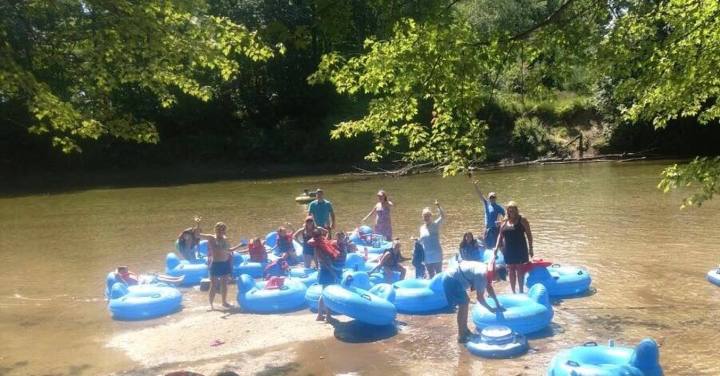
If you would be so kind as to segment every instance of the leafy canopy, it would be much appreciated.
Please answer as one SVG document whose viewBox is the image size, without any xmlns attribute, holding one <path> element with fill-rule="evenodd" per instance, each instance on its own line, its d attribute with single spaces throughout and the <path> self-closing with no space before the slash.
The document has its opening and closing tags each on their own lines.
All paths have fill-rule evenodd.
<svg viewBox="0 0 720 376">
<path fill-rule="evenodd" d="M 262 43 L 253 33 L 225 18 L 209 15 L 203 0 L 151 0 L 139 2 L 128 0 L 63 0 L 55 1 L 26 0 L 0 2 L 0 102 L 14 101 L 27 108 L 36 121 L 30 128 L 31 132 L 51 135 L 54 145 L 66 152 L 79 151 L 78 140 L 95 139 L 107 135 L 140 142 L 158 142 L 158 133 L 151 122 L 133 115 L 133 109 L 123 106 L 123 97 L 141 96 L 156 97 L 160 107 L 172 106 L 181 92 L 207 101 L 213 94 L 213 88 L 202 83 L 201 76 L 216 72 L 226 81 L 239 71 L 238 57 L 260 62 L 273 56 L 273 51 Z"/>
<path fill-rule="evenodd" d="M 368 96 L 372 97 L 365 117 L 340 123 L 332 133 L 332 137 L 354 137 L 366 132 L 372 135 L 375 149 L 367 158 L 374 161 L 398 152 L 402 160 L 409 162 L 432 162 L 444 166 L 445 174 L 454 174 L 485 158 L 485 144 L 488 121 L 477 116 L 481 107 L 498 97 L 511 97 L 519 92 L 529 92 L 528 87 L 541 86 L 543 81 L 558 83 L 569 67 L 590 54 L 599 40 L 601 26 L 609 17 L 606 8 L 592 1 L 532 1 L 519 0 L 508 2 L 478 1 L 467 4 L 455 1 L 439 2 L 434 10 L 435 16 L 422 19 L 404 18 L 397 22 L 393 34 L 385 40 L 370 38 L 366 40 L 363 55 L 346 57 L 339 53 L 326 54 L 310 81 L 314 83 L 328 81 L 342 94 Z M 560 74 L 546 68 L 551 64 Z M 547 79 L 555 74 L 555 80 Z"/>
</svg>

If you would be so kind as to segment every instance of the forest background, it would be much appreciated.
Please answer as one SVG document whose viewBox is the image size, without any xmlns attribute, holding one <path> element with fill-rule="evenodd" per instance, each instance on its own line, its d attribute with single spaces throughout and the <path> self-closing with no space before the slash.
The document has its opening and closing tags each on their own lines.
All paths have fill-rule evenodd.
<svg viewBox="0 0 720 376">
<path fill-rule="evenodd" d="M 481 0 L 82 0 L 34 1 L 11 0 L 0 3 L 0 170 L 7 180 L 34 172 L 81 171 L 127 171 L 137 169 L 172 169 L 179 166 L 215 166 L 224 171 L 254 166 L 281 165 L 301 166 L 299 172 L 347 170 L 356 165 L 428 163 L 442 167 L 445 174 L 460 173 L 477 164 L 503 160 L 519 161 L 547 157 L 577 157 L 581 149 L 585 154 L 634 152 L 671 157 L 705 157 L 664 171 L 662 189 L 691 184 L 699 189 L 684 204 L 698 204 L 714 195 L 720 175 L 719 145 L 720 91 L 720 5 L 717 1 Z"/>
</svg>

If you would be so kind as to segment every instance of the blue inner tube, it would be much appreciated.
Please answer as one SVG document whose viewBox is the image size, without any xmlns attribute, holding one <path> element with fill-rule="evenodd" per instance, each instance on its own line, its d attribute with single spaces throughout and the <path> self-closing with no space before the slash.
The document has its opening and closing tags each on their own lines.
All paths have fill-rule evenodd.
<svg viewBox="0 0 720 376">
<path fill-rule="evenodd" d="M 589 342 L 584 345 L 564 350 L 557 354 L 551 362 L 548 371 L 548 376 L 595 375 L 605 375 L 660 376 L 664 374 L 659 362 L 659 350 L 657 344 L 653 339 L 645 338 L 635 348 L 608 346 L 599 346 L 593 342 Z"/>
<path fill-rule="evenodd" d="M 544 286 L 540 284 L 536 284 L 531 287 L 527 295 L 519 294 L 508 294 L 498 295 L 498 299 L 500 303 L 506 310 L 503 312 L 491 313 L 484 307 L 479 304 L 475 304 L 472 310 L 472 317 L 473 321 L 478 328 L 484 328 L 490 326 L 502 325 L 510 328 L 514 331 L 524 335 L 542 330 L 550 325 L 554 313 L 550 303 L 548 293 Z M 493 299 L 486 299 L 488 304 L 493 307 L 495 303 Z"/>
<path fill-rule="evenodd" d="M 206 264 L 206 259 L 199 259 L 196 263 L 192 263 L 186 260 L 182 260 L 175 254 L 171 252 L 166 255 L 166 267 L 165 274 L 175 277 L 185 276 L 181 284 L 183 286 L 188 286 L 200 284 L 201 280 L 208 277 L 208 268 Z"/>
<path fill-rule="evenodd" d="M 720 268 L 716 269 L 714 269 L 709 271 L 707 274 L 707 280 L 712 283 L 718 286 L 720 286 Z"/>
<path fill-rule="evenodd" d="M 527 352 L 529 347 L 526 337 L 518 333 L 514 332 L 509 328 L 504 326 L 490 326 L 483 329 L 480 336 L 473 336 L 470 341 L 466 343 L 466 348 L 473 354 L 481 357 L 498 359 L 515 357 L 523 354 Z"/>
<path fill-rule="evenodd" d="M 233 253 L 233 266 L 232 275 L 236 278 L 242 274 L 247 274 L 254 278 L 262 278 L 264 273 L 265 263 L 255 262 L 251 261 L 249 255 L 245 255 L 237 253 Z"/>
<path fill-rule="evenodd" d="M 526 280 L 527 287 L 538 283 L 543 284 L 546 288 L 550 296 L 557 297 L 564 297 L 582 294 L 588 291 L 591 283 L 591 277 L 587 271 L 581 268 L 569 266 L 563 266 L 556 264 L 549 267 L 534 267 L 528 274 Z"/>
<path fill-rule="evenodd" d="M 282 255 L 276 252 L 272 252 L 272 250 L 275 246 L 277 242 L 277 232 L 274 231 L 267 234 L 265 238 L 265 242 L 264 244 L 267 251 L 272 255 L 278 257 Z M 303 258 L 303 249 L 302 244 L 293 239 L 293 246 L 295 250 L 298 261 L 302 262 Z"/>
<path fill-rule="evenodd" d="M 394 297 L 394 292 L 392 286 L 385 284 L 379 284 L 368 290 L 361 289 L 351 286 L 331 285 L 326 287 L 323 292 L 323 300 L 329 309 L 333 311 L 347 316 L 371 325 L 381 326 L 393 324 L 397 314 L 395 306 L 391 301 Z"/>
<path fill-rule="evenodd" d="M 388 249 L 392 248 L 392 242 L 384 239 L 382 235 L 373 233 L 371 228 L 368 226 L 361 226 L 351 233 L 349 238 L 350 242 L 356 245 L 357 251 L 362 254 L 367 250 L 368 253 L 381 253 Z"/>
<path fill-rule="evenodd" d="M 150 285 L 142 285 L 128 286 L 123 283 L 118 282 L 112 286 L 108 308 L 113 318 L 117 320 L 144 320 L 164 316 L 175 312 L 181 309 L 182 303 L 182 294 L 176 289 L 171 287 Z"/>
<path fill-rule="evenodd" d="M 320 297 L 322 293 L 322 285 L 316 284 L 312 284 L 314 285 L 308 287 L 305 294 L 305 300 L 308 307 L 312 312 L 318 312 L 318 302 Z"/>
<path fill-rule="evenodd" d="M 297 268 L 291 268 L 288 274 L 291 278 L 299 281 L 303 283 L 308 287 L 309 287 L 318 282 L 318 271 L 310 268 L 299 267 Z"/>
<path fill-rule="evenodd" d="M 441 310 L 448 306 L 443 287 L 444 273 L 439 273 L 430 280 L 420 279 L 408 279 L 396 282 L 393 285 L 395 289 L 395 305 L 399 313 L 407 313 L 411 314 L 418 313 L 427 313 Z"/>
<path fill-rule="evenodd" d="M 238 287 L 237 300 L 242 309 L 246 312 L 261 313 L 275 313 L 290 312 L 299 310 L 305 307 L 305 296 L 307 288 L 302 282 L 285 278 L 283 287 L 279 289 L 264 289 L 265 285 L 265 281 L 255 282 L 248 274 L 242 274 L 238 280 Z"/>
</svg>

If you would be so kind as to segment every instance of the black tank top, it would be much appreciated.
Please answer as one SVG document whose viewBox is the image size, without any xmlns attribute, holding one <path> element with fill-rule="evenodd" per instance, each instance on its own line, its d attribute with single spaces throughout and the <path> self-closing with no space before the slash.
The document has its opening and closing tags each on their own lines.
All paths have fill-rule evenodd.
<svg viewBox="0 0 720 376">
<path fill-rule="evenodd" d="M 522 217 L 518 216 L 517 224 L 510 224 L 509 220 L 505 224 L 502 229 L 502 234 L 504 238 L 505 246 L 506 251 L 516 251 L 527 252 L 527 243 L 525 237 L 525 230 L 522 224 Z"/>
</svg>

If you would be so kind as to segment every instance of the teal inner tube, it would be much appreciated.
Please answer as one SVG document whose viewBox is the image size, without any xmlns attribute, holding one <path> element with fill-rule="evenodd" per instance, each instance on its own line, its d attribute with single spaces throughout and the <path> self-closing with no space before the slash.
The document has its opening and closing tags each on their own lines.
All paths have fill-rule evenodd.
<svg viewBox="0 0 720 376">
<path fill-rule="evenodd" d="M 490 326 L 502 325 L 510 328 L 514 331 L 524 335 L 540 331 L 549 326 L 552 320 L 554 314 L 547 291 L 542 284 L 536 284 L 531 287 L 527 295 L 521 294 L 506 294 L 498 295 L 498 299 L 501 305 L 505 308 L 504 312 L 492 313 L 480 304 L 474 304 L 472 311 L 472 320 L 478 328 L 484 328 Z M 495 305 L 494 299 L 487 299 L 487 303 L 491 306 Z"/>
<path fill-rule="evenodd" d="M 328 286 L 324 289 L 322 294 L 324 303 L 331 310 L 338 313 L 343 314 L 358 321 L 372 325 L 380 326 L 393 325 L 397 314 L 396 308 L 392 302 L 394 298 L 394 292 L 392 286 L 387 284 L 378 284 L 369 290 L 365 290 L 350 286 L 332 285 Z"/>
<path fill-rule="evenodd" d="M 280 313 L 296 311 L 304 308 L 306 303 L 305 301 L 306 287 L 302 282 L 292 279 L 286 278 L 282 287 L 278 289 L 265 289 L 265 281 L 256 282 L 248 274 L 242 274 L 238 280 L 238 287 L 237 300 L 243 311 L 255 313 Z"/>
<path fill-rule="evenodd" d="M 635 348 L 617 347 L 612 343 L 608 346 L 600 346 L 593 342 L 589 342 L 583 345 L 564 350 L 557 354 L 552 360 L 548 369 L 548 376 L 565 376 L 586 375 L 609 376 L 663 376 L 663 370 L 659 363 L 659 351 L 657 343 L 649 337 L 641 341 Z"/>
<path fill-rule="evenodd" d="M 171 287 L 150 285 L 140 285 L 128 286 L 121 282 L 117 282 L 112 286 L 108 308 L 114 320 L 144 320 L 164 316 L 179 311 L 182 305 L 182 294 L 176 289 Z"/>
<path fill-rule="evenodd" d="M 554 264 L 549 267 L 535 267 L 527 274 L 526 281 L 526 286 L 531 286 L 538 283 L 543 284 L 551 297 L 568 297 L 578 295 L 585 293 L 589 290 L 591 282 L 590 274 L 584 269 L 571 266 L 562 266 L 558 264 Z"/>
<path fill-rule="evenodd" d="M 486 358 L 492 358 L 499 359 L 516 357 L 526 353 L 529 347 L 526 337 L 505 326 L 489 326 L 484 328 L 479 336 L 475 335 L 466 344 L 466 348 L 474 355 Z"/>
<path fill-rule="evenodd" d="M 442 310 L 448 307 L 448 303 L 445 294 L 443 286 L 444 273 L 439 273 L 430 280 L 420 279 L 408 279 L 396 282 L 393 285 L 395 289 L 395 305 L 399 313 L 417 314 L 421 314 L 434 312 Z"/>
</svg>

